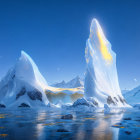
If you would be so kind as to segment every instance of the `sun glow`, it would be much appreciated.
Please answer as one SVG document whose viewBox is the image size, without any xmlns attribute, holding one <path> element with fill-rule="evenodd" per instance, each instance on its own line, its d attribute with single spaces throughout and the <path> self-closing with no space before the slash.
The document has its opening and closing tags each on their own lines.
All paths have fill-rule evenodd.
<svg viewBox="0 0 140 140">
<path fill-rule="evenodd" d="M 109 52 L 104 40 L 103 39 L 101 34 L 100 31 L 97 31 L 97 35 L 99 40 L 100 46 L 100 50 L 104 59 L 110 62 L 112 61 L 112 57 L 110 53 Z"/>
</svg>

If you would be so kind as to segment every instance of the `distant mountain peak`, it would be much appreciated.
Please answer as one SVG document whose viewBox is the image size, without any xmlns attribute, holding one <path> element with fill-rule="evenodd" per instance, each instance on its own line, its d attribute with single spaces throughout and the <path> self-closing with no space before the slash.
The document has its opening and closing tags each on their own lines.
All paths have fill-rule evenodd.
<svg viewBox="0 0 140 140">
<path fill-rule="evenodd" d="M 78 76 L 77 76 L 71 80 L 67 82 L 66 82 L 63 80 L 62 82 L 53 84 L 52 86 L 54 87 L 65 88 L 72 88 L 83 87 L 84 83 L 82 79 Z"/>
<path fill-rule="evenodd" d="M 124 93 L 125 100 L 130 104 L 132 105 L 139 104 L 140 102 L 140 86 L 137 86 L 137 87 Z"/>
</svg>

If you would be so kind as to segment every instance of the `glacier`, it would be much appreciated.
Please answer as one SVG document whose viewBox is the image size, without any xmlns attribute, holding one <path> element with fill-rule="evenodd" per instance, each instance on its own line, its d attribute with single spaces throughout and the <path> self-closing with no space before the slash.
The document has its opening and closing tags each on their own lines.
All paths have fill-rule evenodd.
<svg viewBox="0 0 140 140">
<path fill-rule="evenodd" d="M 116 63 L 116 56 L 115 52 L 111 49 L 111 45 L 110 43 L 105 36 L 101 27 L 97 19 L 93 19 L 91 25 L 89 38 L 87 39 L 85 53 L 86 63 L 87 67 L 85 75 L 85 81 L 84 86 L 85 96 L 88 100 L 89 98 L 94 101 L 95 101 L 98 107 L 104 107 L 104 104 L 106 104 L 110 107 L 129 107 L 129 106 L 122 95 L 119 85 L 117 72 Z"/>
<path fill-rule="evenodd" d="M 15 66 L 11 68 L 3 79 L 1 80 L 0 85 L 0 102 L 1 106 L 10 107 L 16 106 L 23 107 L 21 106 L 31 107 L 35 107 L 44 106 L 48 104 L 48 100 L 44 92 L 48 85 L 46 81 L 39 71 L 38 68 L 30 56 L 23 51 L 21 51 L 21 55 Z"/>
</svg>

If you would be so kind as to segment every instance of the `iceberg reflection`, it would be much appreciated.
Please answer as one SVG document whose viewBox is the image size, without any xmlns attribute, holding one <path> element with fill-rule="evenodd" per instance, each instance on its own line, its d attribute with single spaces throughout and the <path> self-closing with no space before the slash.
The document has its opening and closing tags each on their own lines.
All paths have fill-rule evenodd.
<svg viewBox="0 0 140 140">
<path fill-rule="evenodd" d="M 61 110 L 63 109 L 56 110 L 52 110 L 51 108 L 46 111 L 46 110 L 39 111 L 27 110 L 7 111 L 1 110 L 0 127 L 0 140 L 2 139 L 9 140 L 23 140 L 27 139 L 42 140 L 53 139 L 51 140 L 63 139 L 86 140 L 86 139 L 91 140 L 117 140 L 139 138 L 140 130 L 139 113 L 136 113 L 129 111 L 124 112 L 122 111 L 111 113 L 113 112 L 107 113 L 107 114 L 102 111 L 96 112 L 78 112 L 71 110 Z M 64 114 L 71 114 L 73 115 L 73 119 L 61 119 L 62 115 L 66 115 Z M 133 133 L 129 135 L 125 132 L 130 131 Z"/>
</svg>

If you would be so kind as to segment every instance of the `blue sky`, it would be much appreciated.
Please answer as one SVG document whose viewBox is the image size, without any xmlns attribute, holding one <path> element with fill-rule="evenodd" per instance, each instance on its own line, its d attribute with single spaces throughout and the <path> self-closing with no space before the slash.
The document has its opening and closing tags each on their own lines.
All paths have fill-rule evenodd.
<svg viewBox="0 0 140 140">
<path fill-rule="evenodd" d="M 0 79 L 4 76 L 9 68 L 15 64 L 18 59 L 20 55 L 20 51 L 23 50 L 31 56 L 38 66 L 41 72 L 49 83 L 57 82 L 63 80 L 69 80 L 78 75 L 83 77 L 86 67 L 84 55 L 84 51 L 86 43 L 86 39 L 88 38 L 90 25 L 92 18 L 97 18 L 101 25 L 108 39 L 112 43 L 112 48 L 117 54 L 117 65 L 120 85 L 122 89 L 126 88 L 130 89 L 140 84 L 140 22 L 140 0 L 96 0 L 98 1 L 90 0 L 43 0 L 5 0 L 0 2 L 0 71 Z"/>
</svg>

